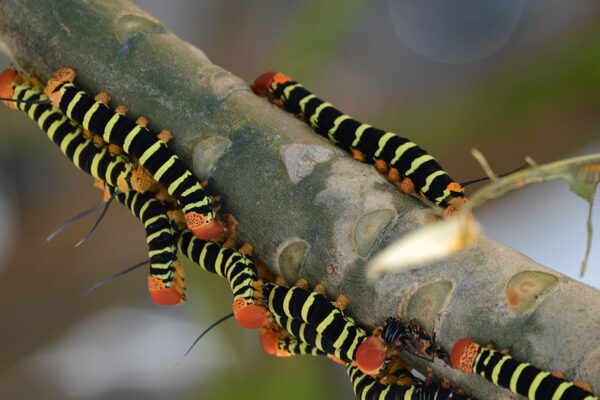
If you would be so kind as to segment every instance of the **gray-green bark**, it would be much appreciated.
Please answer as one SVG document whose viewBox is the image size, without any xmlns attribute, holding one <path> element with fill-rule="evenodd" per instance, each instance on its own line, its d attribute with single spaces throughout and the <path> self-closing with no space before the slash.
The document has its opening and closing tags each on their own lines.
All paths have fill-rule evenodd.
<svg viewBox="0 0 600 400">
<path fill-rule="evenodd" d="M 484 344 L 492 340 L 498 347 L 510 347 L 515 358 L 527 360 L 546 369 L 563 371 L 570 379 L 587 381 L 600 392 L 600 298 L 598 291 L 558 274 L 505 246 L 484 238 L 475 248 L 438 263 L 400 273 L 384 275 L 372 283 L 366 281 L 363 270 L 370 257 L 400 235 L 426 223 L 426 208 L 418 200 L 404 195 L 386 181 L 370 166 L 357 163 L 311 131 L 306 125 L 252 94 L 245 82 L 210 62 L 201 51 L 178 39 L 159 22 L 126 1 L 66 1 L 0 0 L 0 48 L 26 71 L 45 79 L 60 66 L 73 66 L 78 73 L 78 85 L 89 92 L 108 91 L 116 104 L 126 104 L 135 115 L 145 115 L 156 130 L 167 128 L 174 133 L 173 149 L 190 165 L 199 177 L 210 178 L 209 189 L 222 195 L 226 208 L 237 217 L 239 239 L 253 243 L 257 255 L 271 270 L 282 273 L 290 282 L 303 276 L 313 284 L 324 283 L 332 297 L 344 292 L 351 300 L 349 311 L 363 326 L 374 327 L 393 315 L 418 319 L 427 330 L 435 329 L 439 343 L 447 350 L 461 337 L 469 337 Z M 480 398 L 510 398 L 508 394 L 477 377 L 463 374 L 435 361 L 435 374 L 449 378 L 453 384 Z M 412 360 L 422 371 L 428 363 Z M 326 272 L 331 264 L 333 273 Z"/>
</svg>

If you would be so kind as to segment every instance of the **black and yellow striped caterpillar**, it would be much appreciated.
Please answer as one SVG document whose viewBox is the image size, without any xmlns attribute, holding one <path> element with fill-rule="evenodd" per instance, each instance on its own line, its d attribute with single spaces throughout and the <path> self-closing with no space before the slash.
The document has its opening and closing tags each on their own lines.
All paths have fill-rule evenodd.
<svg viewBox="0 0 600 400">
<path fill-rule="evenodd" d="M 168 149 L 165 143 L 160 140 L 146 128 L 111 110 L 103 103 L 95 101 L 88 95 L 74 86 L 75 72 L 72 68 L 64 67 L 55 72 L 48 82 L 45 91 L 55 106 L 59 108 L 71 119 L 81 124 L 83 128 L 102 137 L 107 142 L 123 148 L 126 153 L 132 155 L 152 174 L 154 178 L 166 188 L 169 194 L 175 198 L 182 207 L 188 228 L 200 239 L 214 239 L 224 230 L 221 224 L 215 217 L 209 197 L 205 195 L 199 182 L 185 166 L 181 160 Z"/>
<path fill-rule="evenodd" d="M 452 399 L 461 400 L 466 398 L 443 388 L 437 384 L 426 385 L 422 384 L 417 384 L 405 386 L 401 385 L 393 384 L 388 385 L 380 383 L 377 379 L 365 374 L 358 368 L 351 365 L 347 365 L 346 370 L 351 380 L 357 398 L 361 400 L 398 400 L 402 399 L 407 400 L 441 400 Z"/>
<path fill-rule="evenodd" d="M 155 181 L 145 174 L 141 173 L 131 161 L 120 155 L 112 154 L 107 147 L 96 144 L 92 139 L 83 134 L 81 127 L 67 118 L 62 111 L 51 104 L 37 104 L 33 103 L 48 100 L 47 96 L 39 89 L 24 83 L 18 83 L 19 77 L 12 68 L 8 68 L 0 76 L 0 81 L 6 82 L 2 88 L 2 97 L 20 101 L 18 102 L 4 102 L 9 108 L 23 111 L 36 123 L 73 163 L 76 167 L 113 187 L 118 187 L 121 192 L 132 190 L 143 192 L 149 189 Z"/>
<path fill-rule="evenodd" d="M 372 164 L 381 172 L 386 173 L 391 182 L 398 182 L 401 190 L 406 193 L 414 192 L 434 203 L 446 209 L 445 215 L 454 213 L 466 200 L 462 186 L 451 178 L 431 155 L 411 141 L 394 133 L 384 131 L 360 122 L 341 112 L 328 103 L 318 98 L 300 84 L 280 73 L 267 72 L 256 79 L 251 88 L 256 94 L 269 97 L 285 110 L 301 116 L 315 131 L 346 151 L 351 152 L 355 159 Z"/>
<path fill-rule="evenodd" d="M 262 348 L 268 354 L 280 356 L 286 356 L 299 354 L 326 355 L 336 362 L 344 364 L 353 360 L 342 360 L 335 354 L 340 354 L 340 350 L 335 348 L 332 343 L 328 340 L 312 326 L 292 318 L 288 318 L 271 312 L 271 315 L 276 326 L 285 329 L 291 336 L 280 338 L 272 326 L 266 325 L 261 329 L 260 338 Z"/>
<path fill-rule="evenodd" d="M 273 350 L 267 354 L 274 354 L 280 356 L 305 355 L 320 356 L 328 356 L 338 363 L 344 364 L 353 384 L 354 391 L 358 399 L 375 399 L 394 400 L 398 399 L 417 400 L 464 399 L 464 397 L 443 388 L 439 385 L 435 384 L 426 385 L 417 379 L 407 369 L 399 369 L 393 372 L 395 383 L 389 384 L 380 383 L 378 379 L 370 376 L 362 372 L 359 367 L 350 362 L 346 363 L 334 357 L 329 353 L 311 345 L 311 340 L 307 341 L 301 338 L 313 337 L 316 331 L 307 324 L 292 320 L 276 317 L 277 323 L 288 330 L 293 336 L 280 339 L 271 331 L 267 330 L 267 335 L 261 332 L 261 342 L 265 351 L 264 336 L 269 336 L 266 341 L 270 341 L 266 348 Z M 300 337 L 292 332 L 302 332 Z M 272 347 L 270 343 L 276 343 L 276 348 Z"/>
<path fill-rule="evenodd" d="M 460 340 L 454 345 L 450 358 L 453 366 L 467 373 L 476 373 L 497 385 L 508 389 L 512 392 L 527 397 L 531 400 L 598 400 L 596 396 L 570 382 L 555 376 L 549 372 L 543 371 L 527 363 L 520 362 L 514 359 L 507 354 L 480 346 L 469 339 L 465 338 Z"/>
<path fill-rule="evenodd" d="M 233 308 L 234 314 L 240 326 L 251 329 L 262 327 L 268 316 L 264 307 L 258 303 L 255 294 L 256 290 L 260 285 L 255 266 L 252 260 L 234 249 L 221 247 L 218 243 L 198 239 L 188 230 L 184 230 L 179 234 L 178 247 L 181 253 L 205 270 L 218 275 L 227 279 L 234 296 Z"/>
<path fill-rule="evenodd" d="M 276 318 L 283 318 L 296 321 L 305 324 L 321 336 L 320 343 L 304 340 L 321 350 L 326 352 L 345 362 L 356 362 L 363 372 L 376 375 L 384 365 L 386 358 L 385 349 L 382 362 L 380 353 L 371 351 L 369 347 L 363 348 L 368 336 L 364 329 L 357 325 L 354 320 L 338 308 L 322 294 L 315 292 L 309 292 L 297 287 L 289 288 L 265 282 L 262 289 L 264 300 L 267 304 L 269 312 Z M 291 334 L 297 336 L 297 329 L 292 327 Z M 376 370 L 371 366 L 377 365 Z M 333 353 L 328 347 L 334 349 Z"/>
<path fill-rule="evenodd" d="M 166 214 L 167 210 L 163 203 L 155 199 L 154 195 L 137 193 L 136 190 L 147 190 L 152 184 L 153 180 L 148 180 L 145 175 L 136 176 L 136 170 L 133 163 L 123 156 L 111 153 L 106 146 L 99 145 L 84 134 L 80 126 L 66 117 L 61 110 L 52 105 L 42 103 L 49 98 L 39 89 L 24 83 L 18 83 L 19 77 L 13 69 L 9 68 L 0 75 L 0 80 L 7 82 L 2 88 L 2 95 L 19 102 L 5 102 L 9 107 L 18 109 L 24 112 L 44 130 L 48 136 L 74 164 L 78 168 L 98 179 L 104 181 L 111 194 L 118 188 L 119 192 L 115 196 L 117 200 L 126 205 L 137 218 L 141 220 L 145 227 L 150 256 L 150 273 L 148 279 L 148 287 L 152 300 L 158 305 L 179 305 L 185 300 L 185 287 L 183 271 L 180 265 L 176 262 L 177 236 Z"/>
<path fill-rule="evenodd" d="M 183 269 L 177 260 L 177 232 L 167 214 L 167 207 L 160 201 L 155 198 L 153 194 L 131 191 L 126 193 L 117 193 L 115 197 L 131 211 L 133 215 L 141 221 L 146 231 L 146 239 L 150 256 L 150 273 L 148 277 L 148 287 L 152 300 L 158 305 L 179 305 L 185 301 L 185 285 Z"/>
</svg>

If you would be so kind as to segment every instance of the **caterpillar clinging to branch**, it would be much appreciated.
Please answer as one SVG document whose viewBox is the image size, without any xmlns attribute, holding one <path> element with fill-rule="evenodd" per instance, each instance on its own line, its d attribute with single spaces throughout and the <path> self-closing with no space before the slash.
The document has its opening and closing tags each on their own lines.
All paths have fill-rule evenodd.
<svg viewBox="0 0 600 400">
<path fill-rule="evenodd" d="M 75 76 L 75 70 L 66 67 L 58 70 L 49 80 L 45 90 L 55 106 L 59 108 L 71 119 L 81 124 L 86 129 L 100 136 L 107 142 L 123 148 L 125 152 L 136 158 L 153 176 L 180 204 L 185 215 L 187 226 L 199 239 L 213 239 L 224 230 L 212 211 L 210 198 L 205 195 L 199 182 L 178 157 L 169 150 L 166 145 L 146 128 L 111 110 L 103 103 L 94 101 L 88 94 L 77 89 L 73 83 Z"/>
<path fill-rule="evenodd" d="M 251 329 L 260 327 L 265 323 L 267 316 L 266 309 L 255 300 L 255 288 L 259 283 L 255 265 L 251 259 L 231 248 L 223 248 L 218 243 L 197 239 L 190 230 L 185 230 L 180 233 L 178 247 L 182 254 L 205 270 L 218 275 L 227 279 L 234 296 L 233 308 L 235 316 L 240 326 Z"/>
<path fill-rule="evenodd" d="M 0 76 L 0 92 L 4 98 L 15 100 L 14 102 L 3 101 L 9 108 L 16 109 L 24 112 L 34 121 L 74 164 L 78 168 L 113 187 L 118 187 L 121 192 L 126 192 L 133 189 L 141 192 L 145 191 L 155 182 L 145 174 L 141 174 L 131 161 L 120 155 L 112 154 L 106 146 L 100 146 L 84 134 L 80 126 L 67 118 L 61 110 L 48 103 L 48 97 L 39 89 L 24 83 L 19 83 L 19 77 L 12 68 L 7 68 Z"/>
<path fill-rule="evenodd" d="M 177 233 L 168 217 L 166 206 L 160 201 L 155 198 L 153 194 L 143 194 L 135 192 L 116 193 L 116 199 L 127 207 L 143 224 L 146 232 L 146 240 L 149 248 L 150 258 L 150 274 L 148 278 L 148 287 L 152 300 L 158 305 L 179 305 L 185 301 L 185 286 L 183 270 L 177 259 Z"/>
<path fill-rule="evenodd" d="M 299 83 L 280 73 L 267 72 L 256 79 L 251 88 L 255 93 L 274 99 L 277 104 L 287 111 L 301 116 L 315 131 L 346 151 L 351 152 L 355 159 L 372 164 L 381 172 L 386 173 L 391 182 L 399 182 L 400 189 L 406 193 L 415 192 L 436 204 L 446 209 L 445 215 L 455 212 L 458 207 L 466 201 L 462 186 L 451 178 L 434 158 L 413 142 L 394 133 L 385 131 L 360 122 L 341 112 L 328 103 L 318 98 Z"/>
<path fill-rule="evenodd" d="M 473 342 L 467 338 L 463 338 L 454 345 L 450 358 L 453 366 L 467 373 L 476 373 L 497 385 L 508 389 L 512 392 L 527 397 L 531 400 L 597 400 L 598 398 L 575 384 L 555 376 L 549 372 L 543 371 L 528 363 L 519 362 L 508 355 L 498 351 L 485 348 Z"/>
</svg>

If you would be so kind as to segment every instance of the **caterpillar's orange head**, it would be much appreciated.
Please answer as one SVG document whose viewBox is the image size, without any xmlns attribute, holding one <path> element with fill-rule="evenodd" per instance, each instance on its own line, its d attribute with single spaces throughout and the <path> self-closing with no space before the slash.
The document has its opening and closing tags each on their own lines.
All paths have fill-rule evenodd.
<svg viewBox="0 0 600 400">
<path fill-rule="evenodd" d="M 0 74 L 0 97 L 5 98 L 12 98 L 14 94 L 14 87 L 10 84 L 17 79 L 17 75 L 15 70 L 9 67 Z M 15 102 L 3 101 L 3 103 L 12 109 L 15 109 Z"/>
<path fill-rule="evenodd" d="M 378 336 L 370 336 L 362 342 L 358 348 L 356 354 L 356 362 L 360 370 L 364 373 L 370 375 L 374 375 L 378 374 L 385 364 L 387 360 L 387 348 L 384 341 Z"/>
<path fill-rule="evenodd" d="M 252 91 L 256 94 L 260 96 L 264 96 L 268 94 L 270 85 L 276 73 L 271 71 L 262 74 L 257 78 L 251 86 Z"/>
<path fill-rule="evenodd" d="M 463 371 L 467 373 L 471 373 L 479 347 L 478 345 L 473 342 L 468 338 L 463 338 L 456 343 L 453 348 L 451 352 L 450 358 L 451 362 L 454 367 Z"/>
<path fill-rule="evenodd" d="M 241 298 L 234 301 L 232 308 L 236 319 L 241 327 L 249 329 L 254 329 L 262 327 L 268 320 L 268 311 L 262 306 L 251 303 L 246 298 Z"/>
<path fill-rule="evenodd" d="M 185 293 L 178 285 L 172 285 L 171 287 L 167 287 L 163 281 L 155 277 L 149 276 L 148 279 L 148 288 L 152 301 L 158 305 L 166 306 L 181 305 L 185 300 Z"/>
<path fill-rule="evenodd" d="M 271 72 L 266 72 L 257 78 L 251 86 L 254 93 L 260 96 L 265 96 L 269 97 L 270 89 L 273 83 L 280 84 L 285 83 L 290 81 L 292 79 L 281 73 Z"/>
<path fill-rule="evenodd" d="M 56 89 L 60 85 L 65 82 L 74 82 L 76 74 L 73 68 L 69 67 L 62 67 L 54 73 L 48 81 L 45 88 L 45 92 L 48 97 L 52 98 L 52 94 Z"/>
<path fill-rule="evenodd" d="M 189 212 L 185 214 L 186 224 L 188 227 L 197 238 L 203 240 L 210 240 L 215 238 L 221 234 L 224 229 L 222 225 L 218 220 L 214 219 L 207 221 L 207 218 L 202 214 L 195 212 Z"/>
</svg>

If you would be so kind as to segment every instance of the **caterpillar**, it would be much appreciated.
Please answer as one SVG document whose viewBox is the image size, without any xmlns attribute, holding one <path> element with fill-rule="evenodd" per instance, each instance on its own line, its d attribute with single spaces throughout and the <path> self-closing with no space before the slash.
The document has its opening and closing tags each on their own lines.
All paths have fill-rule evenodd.
<svg viewBox="0 0 600 400">
<path fill-rule="evenodd" d="M 169 194 L 175 198 L 182 207 L 188 228 L 200 239 L 213 239 L 222 233 L 223 227 L 215 217 L 209 197 L 205 195 L 200 184 L 179 158 L 170 151 L 167 146 L 146 128 L 111 110 L 103 103 L 94 101 L 88 94 L 77 89 L 73 83 L 75 79 L 75 72 L 72 68 L 64 67 L 55 72 L 47 83 L 45 91 L 55 106 L 59 108 L 71 119 L 81 124 L 86 129 L 100 136 L 107 142 L 120 147 L 127 153 L 133 156 L 152 174 L 154 178 L 166 188 Z"/>
<path fill-rule="evenodd" d="M 509 389 L 511 392 L 525 396 L 532 400 L 550 399 L 555 400 L 597 400 L 597 397 L 579 387 L 575 383 L 564 380 L 527 363 L 520 362 L 507 355 L 495 350 L 488 349 L 478 345 L 467 338 L 463 338 L 454 345 L 450 357 L 452 365 L 466 373 L 477 373 L 496 385 Z"/>
<path fill-rule="evenodd" d="M 276 327 L 267 325 L 261 329 L 260 338 L 262 348 L 268 354 L 274 354 L 278 356 L 286 356 L 304 353 L 297 353 L 297 351 L 305 351 L 314 355 L 327 355 L 335 361 L 342 364 L 353 361 L 349 359 L 327 339 L 312 326 L 292 318 L 288 318 L 271 312 L 274 321 Z M 274 330 L 277 326 L 285 329 L 292 337 L 281 338 Z"/>
<path fill-rule="evenodd" d="M 185 284 L 183 270 L 177 259 L 177 233 L 167 215 L 167 207 L 150 193 L 144 194 L 132 191 L 125 193 L 117 193 L 115 197 L 118 201 L 126 206 L 143 224 L 146 232 L 146 239 L 150 256 L 150 273 L 148 277 L 148 287 L 152 300 L 159 305 L 179 305 L 185 301 Z"/>
<path fill-rule="evenodd" d="M 410 382 L 410 385 L 390 384 L 384 384 L 379 382 L 379 380 L 361 372 L 359 368 L 353 365 L 334 358 L 334 361 L 345 364 L 347 372 L 351 379 L 356 396 L 360 399 L 388 399 L 392 400 L 401 399 L 435 400 L 452 399 L 464 399 L 464 397 L 456 394 L 436 384 L 424 385 L 407 370 L 403 368 L 395 371 L 393 375 L 396 382 Z M 331 356 L 326 352 L 318 349 L 298 338 L 294 337 L 289 337 L 277 340 L 277 356 L 307 355 L 318 356 Z"/>
<path fill-rule="evenodd" d="M 326 352 L 318 349 L 294 337 L 288 337 L 279 339 L 277 339 L 277 349 L 276 356 L 284 356 L 305 355 L 318 356 L 326 356 L 329 354 Z M 262 340 L 262 334 L 261 337 Z"/>
<path fill-rule="evenodd" d="M 274 99 L 275 103 L 287 111 L 298 115 L 318 133 L 343 149 L 351 153 L 355 159 L 372 164 L 381 172 L 386 173 L 391 182 L 399 182 L 400 189 L 406 193 L 416 192 L 421 196 L 438 205 L 445 208 L 445 216 L 454 213 L 466 200 L 463 187 L 452 179 L 432 156 L 413 142 L 394 133 L 385 131 L 360 122 L 341 112 L 328 103 L 318 98 L 300 84 L 281 73 L 267 72 L 258 77 L 251 86 L 256 94 Z"/>
<path fill-rule="evenodd" d="M 41 102 L 49 99 L 41 90 L 24 83 L 19 84 L 17 73 L 11 68 L 7 68 L 0 76 L 0 90 L 3 96 L 10 99 L 27 101 L 18 103 L 10 102 L 4 102 L 8 107 L 22 111 L 35 121 L 42 130 L 47 133 L 48 138 L 53 141 L 77 168 L 114 187 L 118 187 L 121 192 L 132 190 L 143 192 L 149 189 L 154 181 L 134 167 L 134 164 L 122 156 L 110 153 L 107 147 L 95 144 L 92 139 L 85 136 L 80 126 L 69 120 L 61 110 L 49 104 L 35 104 L 30 102 Z"/>
<path fill-rule="evenodd" d="M 376 379 L 364 373 L 357 367 L 347 364 L 346 370 L 352 382 L 355 394 L 358 399 L 365 400 L 441 400 L 452 399 L 461 400 L 466 398 L 441 387 L 440 385 L 434 384 L 429 385 L 417 384 L 406 386 L 391 384 L 387 385 L 381 383 Z"/>
<path fill-rule="evenodd" d="M 256 289 L 260 284 L 258 278 L 256 268 L 252 260 L 234 249 L 221 247 L 218 243 L 198 239 L 190 230 L 184 230 L 180 232 L 178 247 L 181 253 L 205 270 L 218 275 L 227 279 L 234 296 L 233 308 L 234 314 L 240 326 L 251 329 L 262 327 L 267 319 L 267 311 L 262 305 L 258 304 L 254 297 Z"/>
<path fill-rule="evenodd" d="M 278 317 L 284 317 L 305 323 L 323 336 L 323 342 L 329 342 L 335 350 L 332 354 L 346 362 L 356 361 L 357 365 L 366 373 L 375 374 L 381 369 L 383 361 L 375 371 L 371 366 L 379 363 L 380 354 L 371 352 L 369 348 L 364 349 L 363 344 L 367 336 L 365 330 L 358 326 L 353 319 L 345 315 L 344 312 L 335 307 L 326 297 L 319 293 L 315 292 L 310 293 L 300 288 L 295 287 L 289 288 L 268 283 L 264 283 L 262 290 L 264 298 L 268 305 L 268 309 L 271 314 Z M 383 360 L 387 359 L 384 353 Z"/>
</svg>

